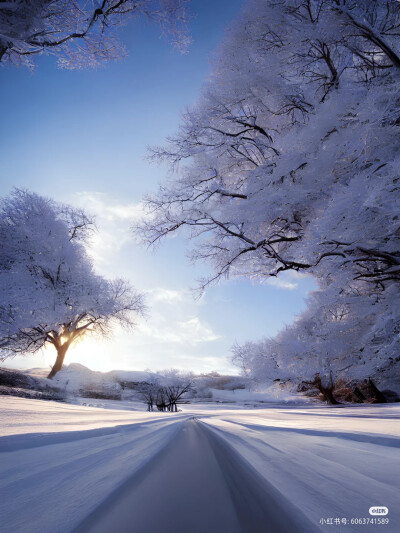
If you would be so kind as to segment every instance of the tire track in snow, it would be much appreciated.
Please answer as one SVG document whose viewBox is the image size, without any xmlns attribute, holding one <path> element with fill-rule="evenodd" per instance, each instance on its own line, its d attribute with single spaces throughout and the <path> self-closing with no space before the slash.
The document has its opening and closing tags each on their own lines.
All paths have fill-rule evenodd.
<svg viewBox="0 0 400 533">
<path fill-rule="evenodd" d="M 158 531 L 164 533 L 286 533 L 312 533 L 317 530 L 295 507 L 270 485 L 226 443 L 201 423 L 192 420 L 185 423 L 183 428 L 157 456 L 81 524 L 75 533 L 108 533 L 113 530 L 122 533 L 152 533 Z"/>
</svg>

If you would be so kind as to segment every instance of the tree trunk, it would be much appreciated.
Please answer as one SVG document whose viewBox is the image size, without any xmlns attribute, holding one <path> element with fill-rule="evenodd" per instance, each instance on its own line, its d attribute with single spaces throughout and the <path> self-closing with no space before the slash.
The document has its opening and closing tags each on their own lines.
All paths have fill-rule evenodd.
<svg viewBox="0 0 400 533">
<path fill-rule="evenodd" d="M 387 401 L 385 397 L 382 393 L 375 385 L 371 379 L 369 378 L 368 384 L 373 396 L 374 396 L 376 404 L 377 403 L 387 403 Z"/>
<path fill-rule="evenodd" d="M 363 402 L 367 399 L 366 398 L 364 395 L 357 386 L 356 386 L 353 392 L 354 392 L 355 396 L 362 402 Z"/>
<path fill-rule="evenodd" d="M 57 348 L 57 355 L 55 363 L 47 377 L 48 379 L 52 379 L 62 368 L 65 356 L 68 349 L 69 345 L 70 344 L 66 343 Z"/>
<path fill-rule="evenodd" d="M 325 388 L 321 386 L 319 390 L 324 396 L 328 404 L 333 405 L 337 405 L 341 402 L 339 402 L 334 398 L 332 389 L 328 388 Z"/>
<path fill-rule="evenodd" d="M 332 372 L 330 373 L 330 377 L 328 385 L 324 386 L 320 377 L 318 373 L 314 379 L 313 385 L 321 392 L 328 404 L 333 405 L 339 405 L 340 403 L 335 399 L 333 395 L 333 391 L 335 387 L 333 380 Z"/>
</svg>

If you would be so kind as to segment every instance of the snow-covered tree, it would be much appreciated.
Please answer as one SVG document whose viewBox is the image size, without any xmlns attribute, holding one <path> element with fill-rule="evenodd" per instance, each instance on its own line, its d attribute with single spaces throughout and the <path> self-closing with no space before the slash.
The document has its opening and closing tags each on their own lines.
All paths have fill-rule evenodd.
<svg viewBox="0 0 400 533">
<path fill-rule="evenodd" d="M 333 392 L 336 382 L 355 383 L 371 377 L 380 381 L 382 375 L 391 369 L 395 371 L 395 366 L 400 360 L 400 310 L 396 287 L 392 286 L 383 293 L 371 294 L 348 293 L 334 298 L 329 289 L 315 291 L 309 298 L 307 310 L 299 316 L 292 325 L 288 326 L 276 336 L 256 342 L 249 342 L 234 347 L 233 362 L 253 381 L 257 383 L 271 382 L 276 379 L 290 382 L 296 385 L 305 382 L 313 383 L 325 394 L 330 384 Z M 319 387 L 316 378 L 322 382 Z M 326 398 L 332 403 L 332 398 Z"/>
<path fill-rule="evenodd" d="M 116 36 L 117 27 L 128 22 L 130 16 L 141 16 L 160 25 L 162 33 L 167 36 L 177 46 L 184 50 L 188 43 L 186 27 L 187 17 L 185 10 L 186 0 L 103 0 L 99 2 L 76 0 L 2 0 L 0 4 L 0 63 L 22 64 L 33 67 L 33 56 L 44 52 L 57 55 L 59 67 L 71 69 L 94 66 L 106 61 L 120 58 L 125 55 L 125 49 Z"/>
<path fill-rule="evenodd" d="M 213 268 L 211 276 L 201 282 L 201 290 L 223 277 L 240 276 L 260 280 L 288 271 L 312 274 L 319 288 L 307 312 L 289 332 L 285 332 L 271 343 L 267 356 L 275 353 L 277 344 L 283 347 L 281 360 L 295 358 L 296 364 L 289 364 L 300 375 L 330 372 L 329 367 L 357 366 L 356 346 L 360 349 L 385 327 L 385 320 L 396 320 L 399 299 L 396 287 L 400 279 L 399 219 L 399 196 L 400 56 L 400 3 L 384 0 L 273 0 L 269 2 L 251 0 L 227 35 L 214 66 L 212 75 L 197 105 L 185 113 L 180 130 L 162 147 L 154 147 L 150 158 L 171 163 L 171 176 L 158 192 L 147 199 L 149 214 L 138 229 L 145 242 L 155 244 L 171 233 L 184 229 L 195 244 L 191 258 L 210 262 Z M 382 343 L 395 350 L 396 326 Z M 261 361 L 254 346 L 248 353 L 248 361 Z M 389 352 L 375 345 L 382 365 Z M 373 358 L 372 352 L 367 350 L 362 357 Z M 236 360 L 241 360 L 242 355 L 236 351 Z M 275 366 L 269 359 L 267 369 Z"/>
<path fill-rule="evenodd" d="M 153 159 L 169 161 L 177 174 L 147 201 L 152 216 L 145 220 L 141 229 L 146 242 L 155 243 L 169 233 L 186 228 L 199 243 L 192 258 L 210 260 L 216 272 L 206 283 L 232 274 L 261 276 L 276 275 L 285 270 L 309 271 L 327 257 L 334 257 L 352 269 L 350 275 L 382 282 L 399 279 L 399 254 L 396 247 L 396 173 L 398 153 L 393 148 L 393 138 L 398 135 L 399 103 L 396 54 L 399 8 L 390 8 L 391 2 L 376 2 L 372 12 L 371 2 L 299 1 L 281 0 L 267 3 L 255 0 L 249 6 L 223 46 L 211 80 L 197 106 L 186 113 L 180 132 L 164 147 L 153 149 Z M 372 39 L 378 32 L 382 39 Z M 364 28 L 358 18 L 371 29 Z"/>
<path fill-rule="evenodd" d="M 56 361 L 48 377 L 53 377 L 62 367 L 66 353 L 70 346 L 84 335 L 90 333 L 109 334 L 115 324 L 130 327 L 134 326 L 136 317 L 144 312 L 143 296 L 133 289 L 126 280 L 118 279 L 110 281 L 96 274 L 83 243 L 93 229 L 93 220 L 81 210 L 60 204 L 28 191 L 16 189 L 11 195 L 0 201 L 0 247 L 2 252 L 0 262 L 0 354 L 3 359 L 19 354 L 35 353 L 46 345 L 53 345 L 57 353 Z"/>
</svg>

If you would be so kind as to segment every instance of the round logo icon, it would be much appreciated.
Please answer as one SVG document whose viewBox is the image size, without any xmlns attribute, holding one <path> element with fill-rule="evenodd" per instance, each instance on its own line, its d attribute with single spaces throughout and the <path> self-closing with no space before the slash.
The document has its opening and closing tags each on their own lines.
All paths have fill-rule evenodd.
<svg viewBox="0 0 400 533">
<path fill-rule="evenodd" d="M 387 507 L 383 506 L 372 506 L 374 507 L 370 507 L 369 512 L 370 515 L 375 516 L 383 516 L 387 515 L 389 511 Z"/>
</svg>

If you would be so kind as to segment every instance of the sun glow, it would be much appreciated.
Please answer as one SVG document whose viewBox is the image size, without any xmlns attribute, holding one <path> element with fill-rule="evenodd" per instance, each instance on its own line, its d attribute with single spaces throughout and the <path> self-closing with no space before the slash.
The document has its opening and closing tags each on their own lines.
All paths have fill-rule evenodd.
<svg viewBox="0 0 400 533">
<path fill-rule="evenodd" d="M 69 364 L 73 362 L 77 362 L 93 370 L 106 372 L 114 369 L 120 364 L 114 359 L 113 354 L 119 353 L 119 349 L 115 349 L 114 343 L 116 339 L 105 340 L 104 338 L 94 338 L 86 335 L 80 342 L 72 344 L 66 355 L 65 364 Z"/>
</svg>

